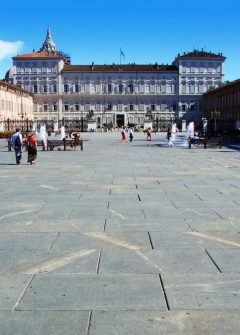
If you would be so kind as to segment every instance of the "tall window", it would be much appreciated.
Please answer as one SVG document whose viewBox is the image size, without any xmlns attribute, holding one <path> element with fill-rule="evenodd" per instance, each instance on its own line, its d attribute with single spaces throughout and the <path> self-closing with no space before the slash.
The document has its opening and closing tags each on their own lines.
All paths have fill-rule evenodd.
<svg viewBox="0 0 240 335">
<path fill-rule="evenodd" d="M 108 93 L 112 93 L 112 84 L 108 84 Z"/>
<path fill-rule="evenodd" d="M 38 92 L 38 88 L 36 84 L 34 86 L 34 93 L 37 93 Z"/>
<path fill-rule="evenodd" d="M 53 106 L 54 111 L 57 111 L 57 104 L 55 102 Z"/>
<path fill-rule="evenodd" d="M 79 104 L 77 103 L 75 103 L 75 110 L 78 111 L 79 111 Z"/>
<path fill-rule="evenodd" d="M 123 91 L 123 84 L 121 82 L 119 85 L 119 93 L 122 93 Z"/>
<path fill-rule="evenodd" d="M 155 111 L 155 104 L 151 104 L 151 110 L 154 111 Z"/>
<path fill-rule="evenodd" d="M 75 92 L 78 93 L 79 91 L 79 84 L 75 84 Z"/>
<path fill-rule="evenodd" d="M 43 107 L 44 111 L 47 111 L 48 110 L 48 106 L 47 103 L 44 103 Z"/>
<path fill-rule="evenodd" d="M 108 102 L 107 106 L 107 110 L 110 111 L 112 110 L 112 102 Z"/>
<path fill-rule="evenodd" d="M 120 111 L 122 110 L 122 102 L 118 102 L 117 106 L 117 110 Z"/>
<path fill-rule="evenodd" d="M 55 83 L 53 86 L 53 93 L 57 93 L 57 85 Z"/>
<path fill-rule="evenodd" d="M 128 86 L 128 91 L 129 93 L 133 93 L 134 91 L 133 83 L 129 83 Z"/>
<path fill-rule="evenodd" d="M 44 93 L 47 93 L 47 85 L 44 85 L 43 88 Z"/>
<path fill-rule="evenodd" d="M 102 103 L 98 102 L 96 104 L 96 110 L 99 111 L 101 110 L 101 104 Z"/>
<path fill-rule="evenodd" d="M 129 110 L 132 111 L 134 110 L 134 105 L 131 101 L 129 105 Z"/>
<path fill-rule="evenodd" d="M 69 92 L 69 88 L 68 84 L 64 84 L 64 93 L 68 93 Z"/>
<path fill-rule="evenodd" d="M 64 105 L 64 110 L 67 111 L 69 110 L 69 106 L 66 102 Z"/>
</svg>

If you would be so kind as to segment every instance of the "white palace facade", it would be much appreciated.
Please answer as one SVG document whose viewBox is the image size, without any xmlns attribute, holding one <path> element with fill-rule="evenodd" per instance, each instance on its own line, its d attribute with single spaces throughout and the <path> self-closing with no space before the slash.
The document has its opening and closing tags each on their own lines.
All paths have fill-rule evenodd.
<svg viewBox="0 0 240 335">
<path fill-rule="evenodd" d="M 202 117 L 202 94 L 210 89 L 219 87 L 224 81 L 224 65 L 225 57 L 221 54 L 195 50 L 176 57 L 171 65 L 156 64 L 139 65 L 134 63 L 128 64 L 97 65 L 93 63 L 89 65 L 71 65 L 70 58 L 57 50 L 51 36 L 50 30 L 48 27 L 47 35 L 42 47 L 39 51 L 35 51 L 13 57 L 13 66 L 8 73 L 8 79 L 13 83 L 34 94 L 35 105 L 34 110 L 34 120 L 49 120 L 56 121 L 64 119 L 69 120 L 80 119 L 86 117 L 87 113 L 92 110 L 96 118 L 98 126 L 111 122 L 116 126 L 131 123 L 142 126 L 147 111 L 151 111 L 154 118 L 158 118 L 161 122 L 186 121 L 199 121 Z"/>
</svg>

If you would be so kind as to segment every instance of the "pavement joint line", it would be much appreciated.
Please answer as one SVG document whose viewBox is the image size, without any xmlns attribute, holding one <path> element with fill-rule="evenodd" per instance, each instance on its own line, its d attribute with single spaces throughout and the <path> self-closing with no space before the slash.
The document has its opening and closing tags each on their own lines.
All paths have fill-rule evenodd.
<svg viewBox="0 0 240 335">
<path fill-rule="evenodd" d="M 105 233 L 107 221 L 106 217 L 104 220 L 103 233 Z"/>
<path fill-rule="evenodd" d="M 151 246 L 152 250 L 154 249 L 151 237 L 150 232 L 148 232 L 148 235 Z"/>
<path fill-rule="evenodd" d="M 101 251 L 100 249 L 97 262 L 96 270 L 96 274 L 100 273 L 99 272 L 100 262 L 102 253 L 102 249 Z"/>
<path fill-rule="evenodd" d="M 220 268 L 216 263 L 212 257 L 207 250 L 206 248 L 205 251 L 208 256 L 216 267 L 220 274 L 221 272 L 222 274 L 222 272 Z"/>
<path fill-rule="evenodd" d="M 72 208 L 69 212 L 69 213 L 66 218 L 65 220 L 65 224 L 67 222 L 73 211 L 73 210 Z"/>
<path fill-rule="evenodd" d="M 218 215 L 220 219 L 224 219 L 225 218 L 221 216 L 217 211 L 213 209 L 213 212 L 217 213 L 215 214 Z"/>
<path fill-rule="evenodd" d="M 58 231 L 55 237 L 50 245 L 48 249 L 49 252 L 53 246 L 55 242 L 59 236 L 60 233 Z"/>
<path fill-rule="evenodd" d="M 89 311 L 88 321 L 86 331 L 86 335 L 90 335 L 90 331 L 92 316 L 92 311 L 93 310 Z"/>
<path fill-rule="evenodd" d="M 12 309 L 12 313 L 13 312 L 15 311 L 17 307 L 24 295 L 27 289 L 31 283 L 33 279 L 35 276 L 35 274 L 33 274 L 28 282 L 26 286 L 23 290 L 16 302 Z"/>
<path fill-rule="evenodd" d="M 147 218 L 145 213 L 143 209 L 141 210 L 143 217 L 144 218 L 146 219 Z"/>
<path fill-rule="evenodd" d="M 161 285 L 162 288 L 165 301 L 166 302 L 167 310 L 170 310 L 170 307 L 167 296 L 164 285 L 162 277 L 160 273 L 159 272 L 159 277 Z"/>
<path fill-rule="evenodd" d="M 197 194 L 194 195 L 201 201 L 203 201 L 201 197 Z"/>
</svg>

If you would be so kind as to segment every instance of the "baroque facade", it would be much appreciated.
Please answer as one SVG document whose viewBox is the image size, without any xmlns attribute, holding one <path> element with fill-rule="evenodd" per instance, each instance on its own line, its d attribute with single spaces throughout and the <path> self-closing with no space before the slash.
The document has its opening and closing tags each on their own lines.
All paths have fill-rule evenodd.
<svg viewBox="0 0 240 335">
<path fill-rule="evenodd" d="M 124 124 L 133 123 L 139 126 L 143 125 L 145 115 L 147 111 L 151 111 L 154 118 L 158 118 L 162 122 L 169 122 L 185 120 L 202 120 L 202 94 L 208 90 L 220 86 L 224 79 L 224 57 L 220 54 L 196 50 L 192 52 L 177 56 L 171 65 L 150 64 L 146 65 L 126 64 L 97 65 L 93 63 L 89 65 L 71 65 L 70 58 L 61 52 L 57 51 L 48 27 L 47 35 L 42 47 L 39 51 L 35 51 L 13 57 L 13 66 L 11 70 L 11 78 L 15 84 L 34 94 L 35 100 L 35 119 L 45 120 L 78 119 L 85 117 L 90 110 L 94 111 L 98 126 L 111 122 L 115 125 L 120 126 Z"/>
<path fill-rule="evenodd" d="M 34 103 L 33 98 L 33 94 L 21 88 L 3 81 L 0 81 L 0 131 L 9 128 L 6 126 L 9 120 L 16 120 L 16 124 L 20 125 L 27 120 L 32 120 L 33 118 Z"/>
</svg>

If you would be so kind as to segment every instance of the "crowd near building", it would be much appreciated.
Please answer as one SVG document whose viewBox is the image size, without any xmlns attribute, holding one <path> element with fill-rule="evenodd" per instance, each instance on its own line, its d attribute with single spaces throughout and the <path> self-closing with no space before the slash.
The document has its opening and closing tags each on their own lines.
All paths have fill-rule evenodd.
<svg viewBox="0 0 240 335">
<path fill-rule="evenodd" d="M 179 54 L 170 65 L 157 63 L 151 64 L 124 64 L 98 65 L 93 62 L 88 65 L 72 65 L 70 57 L 57 50 L 48 28 L 46 39 L 39 51 L 34 51 L 13 57 L 13 66 L 8 72 L 5 80 L 9 81 L 34 95 L 34 119 L 57 122 L 61 120 L 70 121 L 85 118 L 93 110 L 98 127 L 110 122 L 115 126 L 134 124 L 139 127 L 143 125 L 146 113 L 150 112 L 153 118 L 159 121 L 159 128 L 171 122 L 176 122 L 181 126 L 185 122 L 193 121 L 197 123 L 201 122 L 203 115 L 202 95 L 207 91 L 217 88 L 224 84 L 224 64 L 225 58 L 222 54 L 195 50 L 188 53 Z"/>
</svg>

